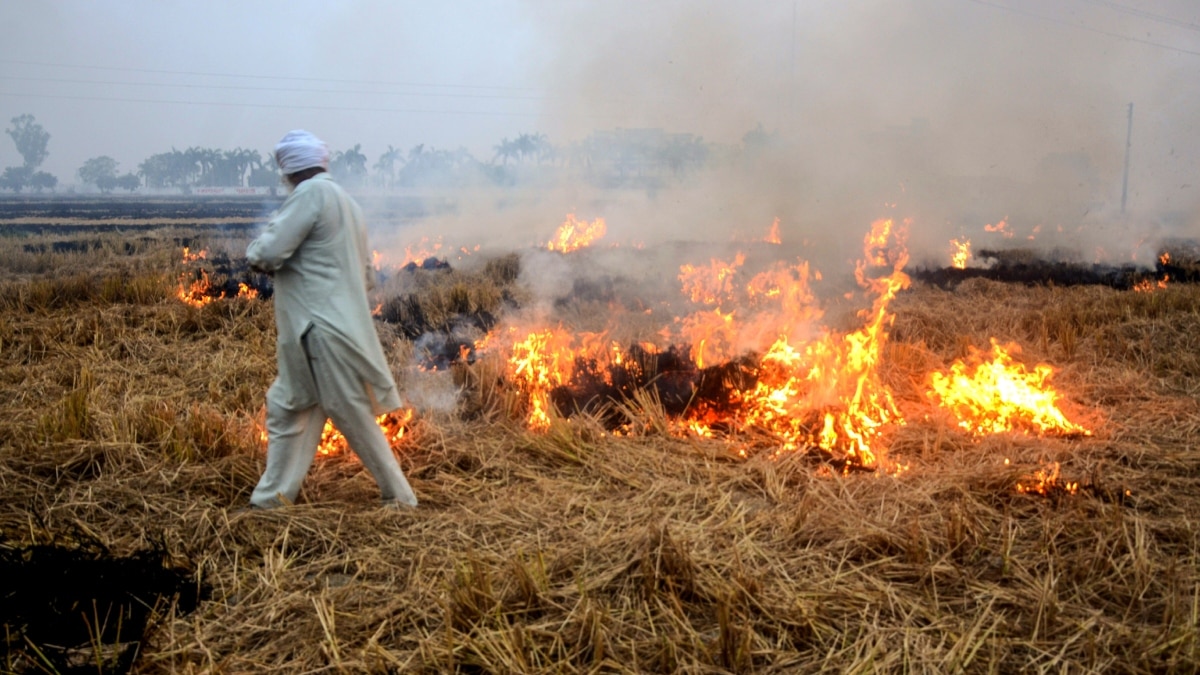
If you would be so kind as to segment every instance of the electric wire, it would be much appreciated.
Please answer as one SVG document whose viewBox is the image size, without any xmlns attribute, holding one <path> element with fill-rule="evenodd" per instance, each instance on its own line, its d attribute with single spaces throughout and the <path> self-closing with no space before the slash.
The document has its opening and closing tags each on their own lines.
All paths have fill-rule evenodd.
<svg viewBox="0 0 1200 675">
<path fill-rule="evenodd" d="M 1085 2 L 1149 20 L 1195 31 L 1200 31 L 1200 24 L 1190 22 L 1128 6 L 1107 0 L 1082 0 Z"/>
<path fill-rule="evenodd" d="M 234 78 L 323 82 L 358 85 L 393 86 L 506 90 L 539 91 L 535 88 L 494 85 L 484 85 L 361 80 L 254 74 L 220 73 L 209 72 L 103 66 L 87 64 L 68 64 L 12 59 L 0 59 L 0 64 L 5 64 L 73 69 L 147 73 L 155 74 Z"/>
<path fill-rule="evenodd" d="M 217 85 L 182 83 L 159 83 L 59 78 L 6 75 L 0 74 L 0 80 L 44 82 L 75 84 L 90 84 L 112 86 L 126 86 L 201 89 L 240 90 L 246 91 L 345 94 L 358 94 L 419 97 L 491 99 L 532 100 L 545 100 L 549 97 L 502 94 L 419 92 L 394 92 L 374 90 L 315 89 L 290 87 L 271 87 L 240 85 Z"/>
<path fill-rule="evenodd" d="M 994 8 L 1060 25 L 1068 26 L 1115 38 L 1132 42 L 1161 48 L 1180 53 L 1196 56 L 1200 56 L 1200 51 L 1186 49 L 1174 46 L 1095 28 L 1083 24 L 1047 16 L 1023 9 L 984 0 L 968 0 L 967 1 L 980 5 Z"/>
</svg>

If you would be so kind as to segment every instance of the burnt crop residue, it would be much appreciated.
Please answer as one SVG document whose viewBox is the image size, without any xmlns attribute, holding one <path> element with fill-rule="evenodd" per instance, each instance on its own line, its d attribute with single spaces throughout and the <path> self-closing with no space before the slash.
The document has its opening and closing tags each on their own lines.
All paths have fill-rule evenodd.
<svg viewBox="0 0 1200 675">
<path fill-rule="evenodd" d="M 3 625 L 4 664 L 16 672 L 54 672 L 125 673 L 132 667 L 156 620 L 172 609 L 181 614 L 194 610 L 205 593 L 189 571 L 166 566 L 164 552 L 152 549 L 124 557 L 113 556 L 98 544 L 70 547 L 46 545 L 15 547 L 0 543 L 0 621 Z"/>
</svg>

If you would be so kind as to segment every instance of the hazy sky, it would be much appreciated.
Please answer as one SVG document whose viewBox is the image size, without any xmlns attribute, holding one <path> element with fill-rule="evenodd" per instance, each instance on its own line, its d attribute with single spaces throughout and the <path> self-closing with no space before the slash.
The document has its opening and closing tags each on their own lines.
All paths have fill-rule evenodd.
<svg viewBox="0 0 1200 675">
<path fill-rule="evenodd" d="M 712 141 L 734 143 L 756 123 L 777 131 L 803 156 L 793 170 L 891 182 L 895 167 L 909 162 L 951 173 L 1028 176 L 1047 152 L 1086 152 L 1104 177 L 1118 175 L 1124 152 L 1126 104 L 1135 102 L 1134 173 L 1157 196 L 1195 192 L 1191 185 L 1200 152 L 1200 3 L 1188 0 L 733 0 L 404 2 L 376 0 L 206 1 L 0 0 L 0 122 L 32 112 L 52 135 L 46 169 L 68 182 L 85 158 L 107 153 L 131 171 L 149 154 L 188 146 L 268 148 L 291 128 L 309 128 L 339 150 L 359 142 L 372 162 L 388 146 L 466 147 L 485 160 L 501 137 L 544 131 L 555 143 L 577 139 L 594 129 L 648 126 L 697 133 Z M 920 154 L 880 166 L 869 139 L 888 127 L 908 127 L 915 118 L 933 134 Z M 0 139 L 0 167 L 20 163 L 14 147 L 5 136 Z"/>
</svg>

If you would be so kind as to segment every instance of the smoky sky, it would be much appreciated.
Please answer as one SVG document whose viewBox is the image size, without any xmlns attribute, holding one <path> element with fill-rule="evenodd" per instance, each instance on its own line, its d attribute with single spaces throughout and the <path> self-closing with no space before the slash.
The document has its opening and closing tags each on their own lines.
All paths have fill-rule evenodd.
<svg viewBox="0 0 1200 675">
<path fill-rule="evenodd" d="M 130 170 L 151 153 L 194 146 L 267 150 L 289 128 L 307 127 L 341 150 L 359 142 L 372 163 L 387 146 L 465 147 L 485 162 L 501 138 L 543 132 L 555 143 L 575 142 L 597 129 L 657 128 L 733 148 L 760 124 L 773 144 L 755 163 L 708 176 L 677 216 L 766 225 L 774 215 L 792 223 L 816 222 L 852 203 L 865 212 L 910 196 L 925 220 L 997 219 L 1027 210 L 1068 222 L 1118 205 L 1125 152 L 1127 104 L 1135 104 L 1130 176 L 1130 204 L 1138 210 L 1195 212 L 1200 191 L 1196 175 L 1200 145 L 1200 6 L 1188 0 L 866 0 L 583 2 L 520 1 L 468 2 L 15 2 L 0 3 L 0 120 L 32 112 L 52 135 L 46 168 L 68 183 L 84 159 L 106 153 Z M 965 203 L 962 180 L 983 176 L 1013 184 L 998 203 Z M 1066 165 L 1081 186 L 1072 204 L 1062 206 L 1061 187 L 1043 179 Z M 1 138 L 0 166 L 20 163 L 11 143 Z"/>
</svg>

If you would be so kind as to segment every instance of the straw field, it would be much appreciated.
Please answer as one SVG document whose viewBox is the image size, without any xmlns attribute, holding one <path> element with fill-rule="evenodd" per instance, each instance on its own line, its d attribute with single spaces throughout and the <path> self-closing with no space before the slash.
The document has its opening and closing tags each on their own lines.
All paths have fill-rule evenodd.
<svg viewBox="0 0 1200 675">
<path fill-rule="evenodd" d="M 764 438 L 716 440 L 671 436 L 651 400 L 636 411 L 639 433 L 615 437 L 590 418 L 557 419 L 546 433 L 529 433 L 493 381 L 497 365 L 485 358 L 454 374 L 470 386 L 461 415 L 422 413 L 394 449 L 422 503 L 417 511 L 378 509 L 376 486 L 352 455 L 317 459 L 297 505 L 272 512 L 241 512 L 264 464 L 260 427 L 265 390 L 274 376 L 272 303 L 235 297 L 195 309 L 175 299 L 181 230 L 69 235 L 90 242 L 85 252 L 39 245 L 63 239 L 52 234 L 8 236 L 0 253 L 0 531 L 2 549 L 99 547 L 112 558 L 159 550 L 164 564 L 188 571 L 205 591 L 193 611 L 161 602 L 141 641 L 133 672 L 931 672 L 1195 672 L 1200 659 L 1200 288 L 1183 284 L 1144 294 L 1098 287 L 1032 288 L 975 279 L 949 291 L 919 285 L 899 296 L 882 372 L 908 422 L 889 437 L 888 454 L 911 468 L 897 477 L 831 471 L 809 454 L 770 459 Z M 1052 363 L 1068 414 L 1095 432 L 1079 439 L 1004 434 L 973 439 L 936 411 L 924 392 L 927 373 L 993 338 L 1021 343 L 1020 361 Z M 421 283 L 417 295 L 431 321 L 450 306 L 501 312 L 501 297 L 521 297 L 512 277 L 498 263 L 487 270 Z M 52 672 L 45 649 L 9 625 L 3 670 Z M 1015 486 L 1055 462 L 1080 491 L 1022 495 Z M 380 337 L 403 383 L 412 346 L 397 327 L 379 322 Z M 76 657 L 95 673 L 108 657 L 102 639 Z M 202 241 L 213 250 L 244 251 L 241 235 Z"/>
</svg>

